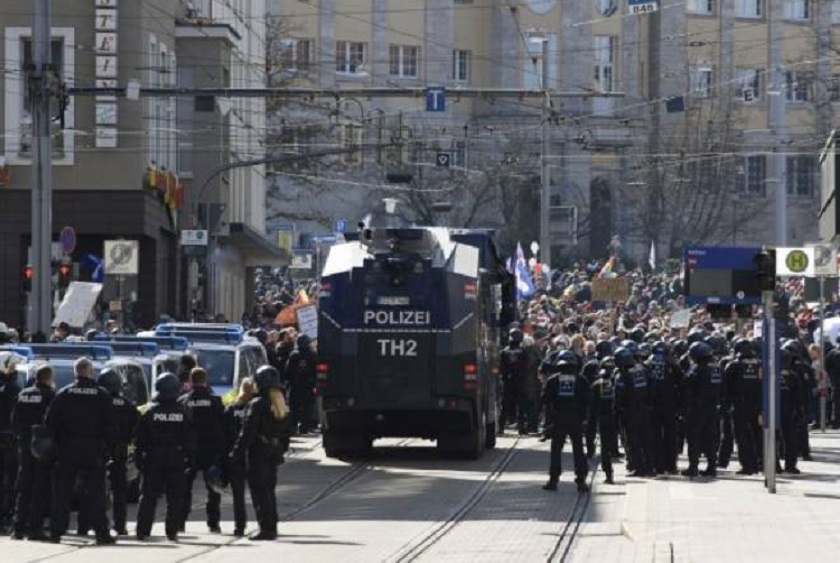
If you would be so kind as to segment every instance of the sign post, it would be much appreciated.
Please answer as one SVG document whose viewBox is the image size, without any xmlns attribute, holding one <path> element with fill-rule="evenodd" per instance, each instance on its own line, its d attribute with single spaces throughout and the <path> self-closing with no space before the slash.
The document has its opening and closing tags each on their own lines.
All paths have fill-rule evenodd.
<svg viewBox="0 0 840 563">
<path fill-rule="evenodd" d="M 763 363 L 765 367 L 765 397 L 766 401 L 764 411 L 764 464 L 765 486 L 770 493 L 776 493 L 776 407 L 776 365 L 778 344 L 776 340 L 776 329 L 773 311 L 774 291 L 763 291 L 763 304 L 765 316 L 763 334 L 765 345 Z"/>
<path fill-rule="evenodd" d="M 827 404 L 827 374 L 825 368 L 825 336 L 824 329 L 825 307 L 825 281 L 827 277 L 837 277 L 837 252 L 830 246 L 816 243 L 813 247 L 814 259 L 814 273 L 818 280 L 819 286 L 819 307 L 820 329 L 819 350 L 819 365 L 818 382 L 820 426 L 821 432 L 826 432 Z"/>
</svg>

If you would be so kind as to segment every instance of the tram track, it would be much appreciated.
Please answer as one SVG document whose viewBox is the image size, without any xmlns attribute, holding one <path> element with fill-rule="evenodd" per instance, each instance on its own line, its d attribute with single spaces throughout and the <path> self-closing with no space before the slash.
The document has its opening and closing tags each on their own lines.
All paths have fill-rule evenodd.
<svg viewBox="0 0 840 563">
<path fill-rule="evenodd" d="M 588 479 L 588 485 L 590 490 L 588 494 L 578 494 L 575 500 L 569 515 L 560 532 L 559 537 L 554 546 L 547 559 L 547 563 L 555 563 L 567 561 L 582 521 L 588 510 L 592 495 L 592 490 L 595 476 L 599 469 L 600 463 L 599 458 L 592 461 L 594 466 L 590 471 Z"/>
</svg>

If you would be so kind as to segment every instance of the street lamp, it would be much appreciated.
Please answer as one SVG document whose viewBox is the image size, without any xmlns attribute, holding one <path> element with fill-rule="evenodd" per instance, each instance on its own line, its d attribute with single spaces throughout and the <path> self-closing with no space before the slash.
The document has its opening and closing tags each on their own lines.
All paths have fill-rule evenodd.
<svg viewBox="0 0 840 563">
<path fill-rule="evenodd" d="M 538 31 L 531 31 L 529 35 L 529 41 L 533 43 L 541 43 L 542 51 L 542 61 L 541 88 L 543 92 L 541 110 L 541 157 L 540 161 L 541 183 L 540 214 L 540 256 L 544 271 L 550 271 L 551 254 L 550 225 L 550 207 L 551 201 L 550 184 L 549 151 L 550 147 L 548 121 L 550 106 L 548 49 L 549 43 L 548 37 L 545 33 Z"/>
</svg>

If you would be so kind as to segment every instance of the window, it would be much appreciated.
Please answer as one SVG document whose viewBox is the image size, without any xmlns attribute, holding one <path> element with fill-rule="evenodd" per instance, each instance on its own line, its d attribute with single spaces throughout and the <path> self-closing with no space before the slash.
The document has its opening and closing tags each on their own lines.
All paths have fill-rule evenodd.
<svg viewBox="0 0 840 563">
<path fill-rule="evenodd" d="M 706 66 L 690 67 L 689 78 L 689 88 L 692 95 L 697 98 L 707 98 L 711 96 L 712 92 L 712 69 Z"/>
<path fill-rule="evenodd" d="M 831 102 L 840 102 L 840 74 L 834 74 L 829 79 L 827 83 L 827 88 Z"/>
<path fill-rule="evenodd" d="M 453 50 L 452 79 L 461 82 L 468 82 L 470 78 L 471 51 L 467 50 Z"/>
<path fill-rule="evenodd" d="M 361 162 L 361 152 L 359 148 L 362 142 L 362 127 L 354 124 L 344 124 L 341 129 L 341 139 L 342 147 L 350 150 L 343 155 L 344 162 L 348 164 L 357 164 Z"/>
<path fill-rule="evenodd" d="M 786 174 L 787 182 L 787 193 L 792 196 L 803 197 L 812 197 L 815 178 L 816 160 L 814 156 L 809 155 L 787 156 Z"/>
<path fill-rule="evenodd" d="M 762 5 L 763 0 L 736 0 L 736 17 L 753 18 L 758 18 L 763 16 Z"/>
<path fill-rule="evenodd" d="M 281 48 L 280 61 L 282 69 L 286 71 L 304 71 L 309 69 L 314 60 L 314 51 L 313 40 L 309 39 L 288 38 L 281 41 Z"/>
<path fill-rule="evenodd" d="M 761 81 L 763 72 L 759 69 L 736 68 L 736 75 L 735 88 L 734 96 L 742 101 L 749 103 L 760 101 L 762 96 L 762 92 Z"/>
<path fill-rule="evenodd" d="M 336 71 L 341 73 L 352 74 L 358 74 L 363 71 L 359 68 L 366 63 L 366 43 L 356 42 L 339 41 L 336 45 Z"/>
<path fill-rule="evenodd" d="M 451 148 L 451 164 L 456 167 L 467 168 L 467 145 L 466 141 L 453 141 Z"/>
<path fill-rule="evenodd" d="M 696 160 L 692 160 L 687 163 L 687 178 L 683 179 L 696 189 L 702 191 L 712 191 L 717 183 L 717 158 L 701 155 Z"/>
<path fill-rule="evenodd" d="M 786 74 L 786 97 L 789 102 L 807 102 L 809 98 L 809 81 L 802 76 L 798 76 L 796 72 L 788 71 Z"/>
<path fill-rule="evenodd" d="M 418 74 L 419 47 L 414 46 L 390 45 L 389 50 L 389 74 L 392 76 L 401 77 L 416 78 Z"/>
<path fill-rule="evenodd" d="M 686 5 L 687 9 L 687 12 L 695 14 L 704 14 L 709 15 L 714 13 L 715 9 L 715 0 L 688 0 Z"/>
<path fill-rule="evenodd" d="M 738 194 L 755 197 L 765 197 L 766 165 L 766 159 L 764 155 L 754 155 L 746 157 L 743 162 L 738 168 L 736 172 L 736 190 Z"/>
<path fill-rule="evenodd" d="M 595 63 L 594 68 L 594 85 L 596 90 L 600 92 L 613 92 L 616 88 L 614 69 L 614 64 L 616 59 L 617 49 L 617 36 L 597 35 L 594 38 Z"/>
<path fill-rule="evenodd" d="M 785 15 L 787 19 L 796 20 L 805 20 L 809 19 L 809 0 L 786 0 L 785 9 Z"/>
</svg>

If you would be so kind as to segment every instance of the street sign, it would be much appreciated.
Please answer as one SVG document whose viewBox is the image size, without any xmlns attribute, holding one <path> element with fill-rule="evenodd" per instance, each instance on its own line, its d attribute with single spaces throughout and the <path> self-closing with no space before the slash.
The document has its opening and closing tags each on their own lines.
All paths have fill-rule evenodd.
<svg viewBox="0 0 840 563">
<path fill-rule="evenodd" d="M 446 104 L 445 87 L 430 87 L 426 89 L 426 112 L 445 112 L 446 108 Z"/>
<path fill-rule="evenodd" d="M 73 227 L 66 226 L 61 229 L 59 238 L 62 250 L 66 254 L 72 254 L 76 247 L 77 241 L 76 233 Z"/>
<path fill-rule="evenodd" d="M 632 15 L 651 13 L 658 10 L 658 0 L 628 0 L 628 13 Z"/>
<path fill-rule="evenodd" d="M 343 220 L 339 220 L 335 221 L 334 226 L 333 232 L 338 233 L 345 233 L 346 231 L 347 225 L 347 221 L 342 219 Z"/>
<path fill-rule="evenodd" d="M 814 264 L 814 247 L 778 247 L 776 250 L 776 272 L 777 276 L 801 276 L 812 277 L 815 275 Z"/>
<path fill-rule="evenodd" d="M 685 268 L 684 291 L 688 305 L 701 304 L 761 304 L 761 293 L 759 289 L 754 258 L 760 249 L 756 247 L 686 247 L 683 252 L 683 264 Z"/>
<path fill-rule="evenodd" d="M 208 230 L 183 230 L 181 233 L 181 246 L 208 246 Z"/>
<path fill-rule="evenodd" d="M 450 153 L 446 152 L 438 152 L 436 156 L 436 166 L 441 167 L 450 167 Z"/>
<path fill-rule="evenodd" d="M 312 269 L 313 265 L 313 254 L 309 253 L 295 253 L 292 257 L 291 263 L 289 267 L 292 269 L 304 269 L 308 270 Z"/>
<path fill-rule="evenodd" d="M 104 246 L 104 269 L 106 275 L 137 275 L 139 272 L 139 241 L 121 240 L 105 241 Z"/>
<path fill-rule="evenodd" d="M 814 251 L 814 275 L 818 277 L 837 277 L 838 274 L 837 261 L 838 256 L 837 249 L 829 245 L 818 244 L 813 245 Z"/>
</svg>

